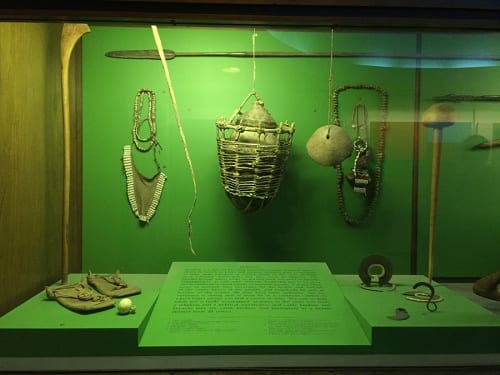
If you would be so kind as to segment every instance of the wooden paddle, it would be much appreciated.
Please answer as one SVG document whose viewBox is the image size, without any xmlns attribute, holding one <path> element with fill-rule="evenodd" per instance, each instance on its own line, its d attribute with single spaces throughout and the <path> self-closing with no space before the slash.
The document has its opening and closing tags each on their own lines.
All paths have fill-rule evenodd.
<svg viewBox="0 0 500 375">
<path fill-rule="evenodd" d="M 90 32 L 90 27 L 86 24 L 68 24 L 64 23 L 62 28 L 60 44 L 61 76 L 63 119 L 63 151 L 64 155 L 63 184 L 63 196 L 62 251 L 61 257 L 62 267 L 62 272 L 61 283 L 66 285 L 69 271 L 69 232 L 70 196 L 70 175 L 71 169 L 70 150 L 70 112 L 69 89 L 69 70 L 71 55 L 76 44 L 84 34 Z"/>
</svg>

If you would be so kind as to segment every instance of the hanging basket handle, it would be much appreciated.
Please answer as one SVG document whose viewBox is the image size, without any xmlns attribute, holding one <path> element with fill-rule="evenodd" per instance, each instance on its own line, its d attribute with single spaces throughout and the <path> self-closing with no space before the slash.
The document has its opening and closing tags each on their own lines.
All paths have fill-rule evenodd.
<svg viewBox="0 0 500 375">
<path fill-rule="evenodd" d="M 243 101 L 230 118 L 228 122 L 232 124 L 236 118 L 236 117 L 242 113 L 241 111 L 251 97 L 253 96 L 255 97 L 257 101 L 261 101 L 261 99 L 255 90 L 251 90 L 249 94 L 247 95 Z"/>
</svg>

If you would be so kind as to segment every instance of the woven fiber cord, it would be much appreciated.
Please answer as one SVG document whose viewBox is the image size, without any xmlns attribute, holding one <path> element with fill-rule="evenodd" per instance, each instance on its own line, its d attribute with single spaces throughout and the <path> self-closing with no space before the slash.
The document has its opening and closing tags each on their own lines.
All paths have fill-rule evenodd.
<svg viewBox="0 0 500 375">
<path fill-rule="evenodd" d="M 330 46 L 329 71 L 328 84 L 328 113 L 327 124 L 331 124 L 333 120 L 333 104 L 332 100 L 333 90 L 333 59 L 334 37 L 334 30 L 333 28 L 331 29 Z"/>
<path fill-rule="evenodd" d="M 195 174 L 183 129 L 177 104 L 168 68 L 161 39 L 156 24 L 151 26 L 156 45 L 162 64 L 170 95 L 181 140 L 182 140 L 184 150 L 191 174 L 194 192 L 194 196 L 191 208 L 188 214 L 188 234 L 190 250 L 192 254 L 197 255 L 193 247 L 192 238 L 192 217 L 197 201 L 198 193 Z"/>
</svg>

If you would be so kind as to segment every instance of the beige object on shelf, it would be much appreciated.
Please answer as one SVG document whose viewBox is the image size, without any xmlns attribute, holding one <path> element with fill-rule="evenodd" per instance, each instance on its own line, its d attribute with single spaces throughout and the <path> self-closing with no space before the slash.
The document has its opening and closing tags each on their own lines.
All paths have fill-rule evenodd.
<svg viewBox="0 0 500 375">
<path fill-rule="evenodd" d="M 112 298 L 108 296 L 96 293 L 87 283 L 86 277 L 77 283 L 59 285 L 46 287 L 46 295 L 49 300 L 56 300 L 61 305 L 72 311 L 80 313 L 90 313 L 100 311 L 114 307 L 114 302 Z"/>
<path fill-rule="evenodd" d="M 107 296 L 114 298 L 120 297 L 124 297 L 141 293 L 141 290 L 138 286 L 130 285 L 123 280 L 120 276 L 118 270 L 114 274 L 106 275 L 100 275 L 89 272 L 86 280 L 88 284 L 94 288 L 99 292 Z"/>
</svg>

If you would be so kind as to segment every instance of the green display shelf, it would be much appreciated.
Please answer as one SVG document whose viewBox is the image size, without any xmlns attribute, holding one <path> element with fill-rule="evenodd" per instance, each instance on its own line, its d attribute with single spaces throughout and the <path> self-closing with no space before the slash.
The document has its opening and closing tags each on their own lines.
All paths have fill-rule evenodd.
<svg viewBox="0 0 500 375">
<path fill-rule="evenodd" d="M 0 318 L 0 350 L 1 356 L 93 356 L 132 355 L 137 353 L 137 345 L 146 325 L 155 302 L 160 288 L 165 279 L 165 275 L 155 275 L 123 274 L 122 277 L 128 284 L 140 286 L 142 290 L 141 294 L 130 297 L 137 309 L 135 314 L 119 315 L 117 309 L 113 308 L 98 312 L 87 314 L 78 314 L 63 307 L 56 301 L 47 299 L 45 291 L 41 292 Z M 68 283 L 76 282 L 85 276 L 84 274 L 71 274 Z"/>
<path fill-rule="evenodd" d="M 320 354 L 327 355 L 394 355 L 499 353 L 500 321 L 499 316 L 440 284 L 433 283 L 437 294 L 443 297 L 435 312 L 427 311 L 425 303 L 410 301 L 401 293 L 410 290 L 417 281 L 426 281 L 423 276 L 396 275 L 391 279 L 396 289 L 389 291 L 369 291 L 360 287 L 358 275 L 332 275 L 325 263 L 237 262 L 174 262 L 168 275 L 148 274 L 126 274 L 121 276 L 129 283 L 140 286 L 143 293 L 130 297 L 137 308 L 136 314 L 119 315 L 116 308 L 89 314 L 75 313 L 48 299 L 43 291 L 0 318 L 0 357 L 20 358 L 24 357 L 147 356 L 212 355 Z M 408 310 L 409 318 L 401 321 L 389 319 L 398 307 Z M 70 275 L 70 282 L 79 280 L 84 274 Z"/>
<path fill-rule="evenodd" d="M 346 298 L 371 341 L 373 353 L 421 354 L 450 353 L 500 353 L 500 344 L 498 340 L 500 336 L 500 316 L 495 314 L 452 290 L 433 281 L 434 291 L 444 299 L 437 303 L 437 310 L 433 312 L 428 311 L 425 303 L 408 300 L 403 292 L 415 290 L 412 288 L 417 282 L 428 281 L 424 276 L 395 275 L 390 281 L 397 287 L 392 291 L 371 291 L 361 288 L 359 277 L 351 275 L 336 275 L 335 278 L 339 284 Z M 405 308 L 410 318 L 400 321 L 389 319 L 389 315 L 394 317 L 396 308 Z M 428 291 L 428 289 L 418 287 L 418 290 Z M 382 288 L 378 290 L 387 290 L 387 288 Z"/>
</svg>

